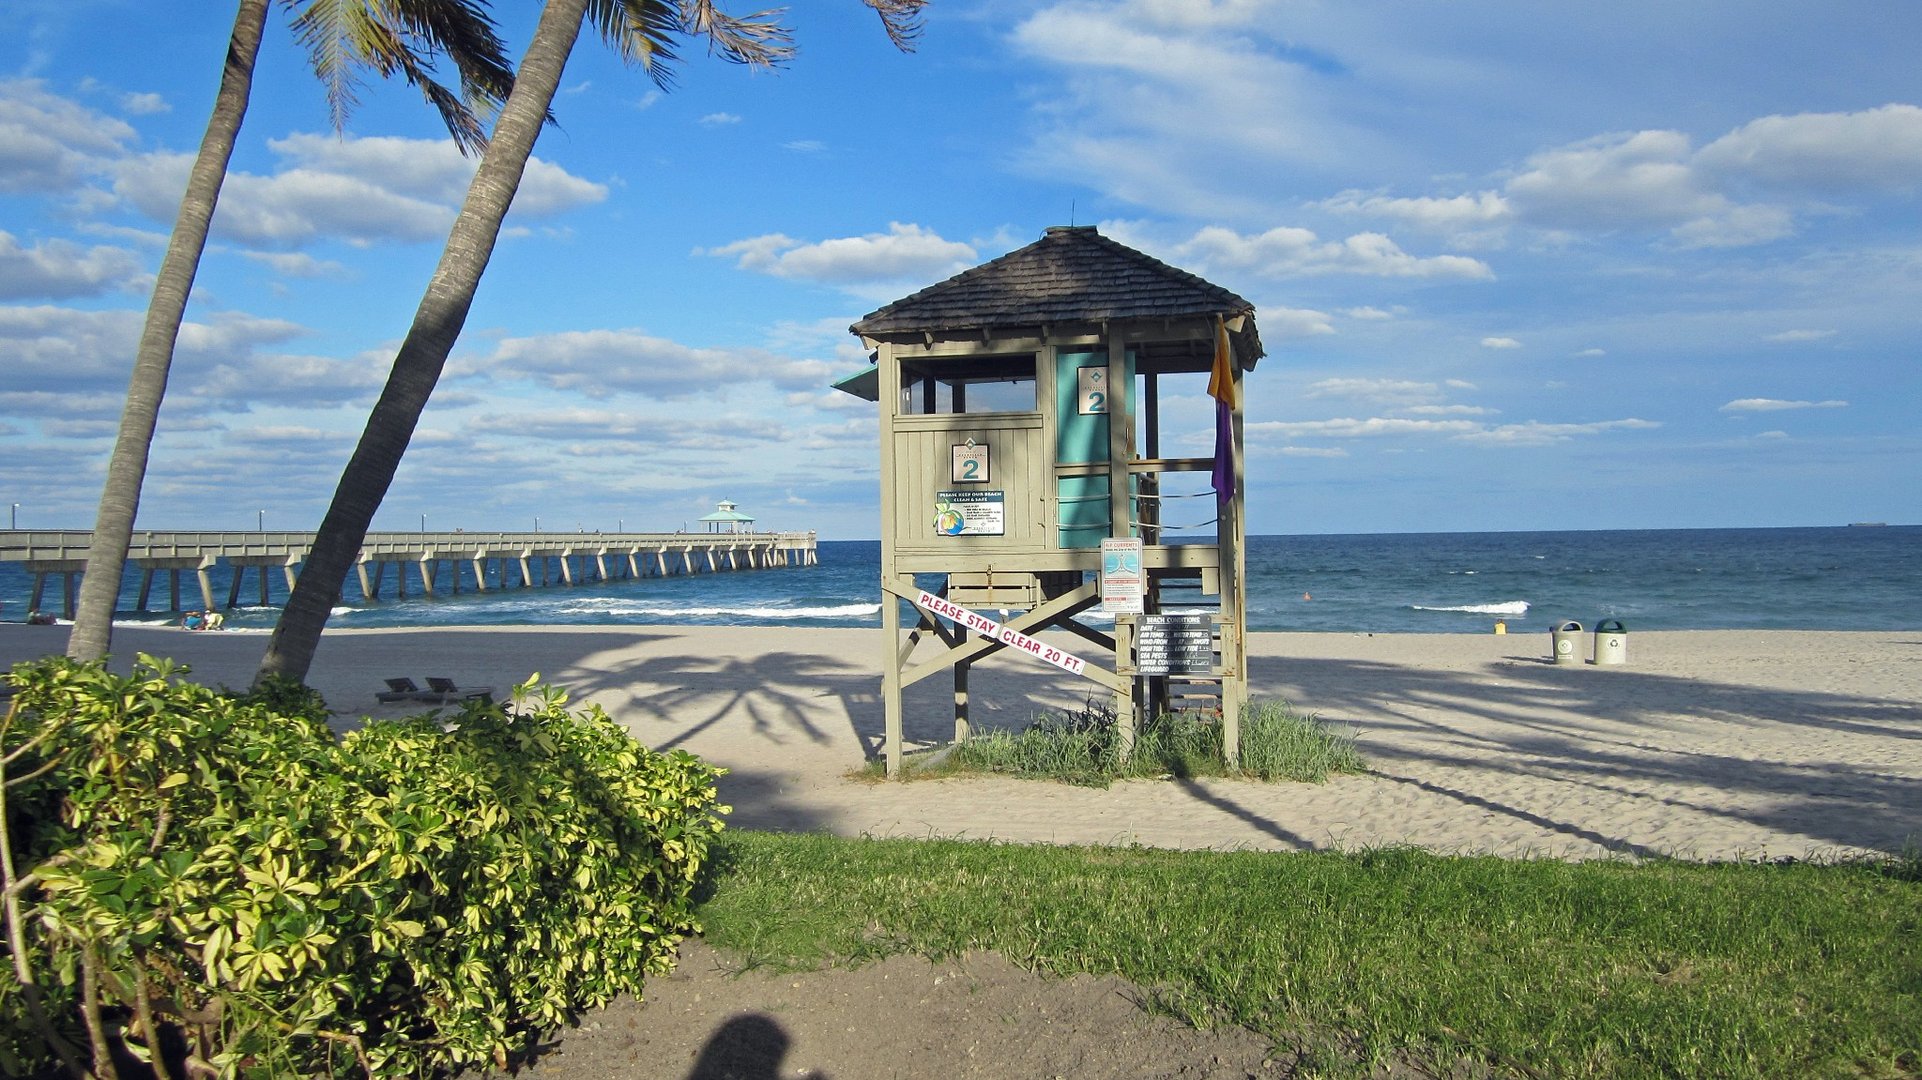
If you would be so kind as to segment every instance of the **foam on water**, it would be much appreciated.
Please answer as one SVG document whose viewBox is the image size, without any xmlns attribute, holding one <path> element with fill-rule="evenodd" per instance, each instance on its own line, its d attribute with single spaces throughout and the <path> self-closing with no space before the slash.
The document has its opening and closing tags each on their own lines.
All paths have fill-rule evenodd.
<svg viewBox="0 0 1922 1080">
<path fill-rule="evenodd" d="M 1517 600 L 1508 602 L 1487 604 L 1475 604 L 1456 606 L 1437 606 L 1409 605 L 1410 610 L 1440 612 L 1453 612 L 1510 616 L 1524 616 L 1531 607 L 1527 601 Z"/>
</svg>

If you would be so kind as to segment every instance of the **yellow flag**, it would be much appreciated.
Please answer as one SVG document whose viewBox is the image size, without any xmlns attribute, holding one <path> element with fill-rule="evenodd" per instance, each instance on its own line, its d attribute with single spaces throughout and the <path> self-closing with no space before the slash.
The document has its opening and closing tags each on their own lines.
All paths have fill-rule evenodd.
<svg viewBox="0 0 1922 1080">
<path fill-rule="evenodd" d="M 1209 395 L 1232 409 L 1235 405 L 1235 389 L 1232 362 L 1232 351 L 1224 320 L 1218 316 L 1214 361 L 1208 388 Z"/>
</svg>

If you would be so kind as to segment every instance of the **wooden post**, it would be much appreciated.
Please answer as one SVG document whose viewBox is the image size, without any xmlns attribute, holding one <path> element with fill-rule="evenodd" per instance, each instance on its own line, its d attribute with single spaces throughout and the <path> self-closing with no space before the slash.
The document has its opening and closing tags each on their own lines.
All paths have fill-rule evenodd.
<svg viewBox="0 0 1922 1080">
<path fill-rule="evenodd" d="M 897 470 L 891 443 L 895 421 L 900 411 L 899 370 L 891 344 L 881 342 L 876 351 L 881 447 L 880 462 L 881 582 L 890 583 L 896 581 Z M 898 780 L 902 770 L 903 711 L 900 601 L 884 587 L 881 591 L 883 625 L 882 646 L 882 697 L 884 717 L 884 752 L 886 777 Z"/>
<path fill-rule="evenodd" d="M 1134 455 L 1134 388 L 1128 374 L 1126 343 L 1119 326 L 1111 325 L 1107 331 L 1108 443 L 1108 476 L 1110 523 L 1109 536 L 1122 539 L 1136 535 L 1133 524 L 1134 510 L 1129 467 Z M 1135 679 L 1126 679 L 1115 693 L 1114 706 L 1119 729 L 1121 758 L 1124 762 L 1131 753 L 1139 717 L 1134 693 Z M 1131 636 L 1118 624 L 1115 636 L 1116 644 L 1115 663 L 1118 668 L 1123 665 L 1123 657 L 1132 657 Z"/>
<path fill-rule="evenodd" d="M 969 697 L 968 685 L 971 661 L 962 659 L 955 664 L 954 725 L 954 741 L 957 745 L 966 741 L 970 734 Z M 963 628 L 962 634 L 964 641 L 970 632 Z"/>
</svg>

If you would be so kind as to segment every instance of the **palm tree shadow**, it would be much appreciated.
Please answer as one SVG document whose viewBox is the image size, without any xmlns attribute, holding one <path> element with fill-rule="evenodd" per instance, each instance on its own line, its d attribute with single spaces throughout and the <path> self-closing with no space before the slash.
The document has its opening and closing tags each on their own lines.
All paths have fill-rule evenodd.
<svg viewBox="0 0 1922 1080">
<path fill-rule="evenodd" d="M 1251 661 L 1251 681 L 1260 695 L 1276 694 L 1311 712 L 1353 725 L 1366 733 L 1366 753 L 1384 778 L 1616 850 L 1645 854 L 1633 842 L 1542 806 L 1514 806 L 1469 789 L 1457 779 L 1494 772 L 1604 789 L 1626 797 L 1706 785 L 1734 797 L 1724 801 L 1654 796 L 1667 805 L 1847 847 L 1900 851 L 1922 820 L 1922 779 L 1909 770 L 1886 770 L 1864 762 L 1905 756 L 1922 735 L 1922 708 L 1910 701 L 1825 691 L 1778 689 L 1620 669 L 1606 671 L 1498 662 L 1479 669 L 1448 670 L 1347 659 L 1257 657 Z M 1668 726 L 1638 736 L 1635 724 L 1650 713 L 1650 702 L 1662 702 L 1661 712 L 1742 729 L 1787 725 L 1816 738 L 1849 738 L 1854 760 L 1771 761 L 1731 751 L 1693 749 Z"/>
</svg>

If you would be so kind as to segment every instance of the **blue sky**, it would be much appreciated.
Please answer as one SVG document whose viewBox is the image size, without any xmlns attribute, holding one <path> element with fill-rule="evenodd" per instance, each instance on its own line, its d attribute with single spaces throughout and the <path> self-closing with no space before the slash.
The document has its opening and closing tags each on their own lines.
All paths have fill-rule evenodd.
<svg viewBox="0 0 1922 1080">
<path fill-rule="evenodd" d="M 1809 525 L 1920 519 L 1922 186 L 1922 6 L 1906 3 L 1398 3 L 1279 0 L 935 0 L 916 55 L 898 55 L 857 0 L 811 0 L 790 12 L 801 53 L 775 75 L 724 65 L 691 44 L 668 94 L 584 37 L 479 299 L 375 528 L 678 528 L 730 498 L 766 526 L 852 539 L 878 535 L 874 406 L 827 388 L 864 361 L 846 326 L 879 305 L 1037 239 L 1048 225 L 1087 224 L 1253 301 L 1268 354 L 1248 380 L 1250 529 L 1261 533 Z M 343 137 L 276 4 L 247 119 L 184 330 L 141 508 L 142 528 L 309 529 L 318 521 L 438 254 L 471 169 L 405 85 L 368 84 Z M 27 528 L 90 527 L 152 275 L 212 99 L 233 5 L 13 0 L 0 9 L 0 498 Z M 500 2 L 503 29 L 518 56 L 534 5 Z M 1163 404 L 1176 416 L 1206 417 L 1199 384 Z"/>
</svg>

